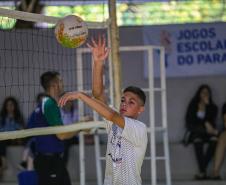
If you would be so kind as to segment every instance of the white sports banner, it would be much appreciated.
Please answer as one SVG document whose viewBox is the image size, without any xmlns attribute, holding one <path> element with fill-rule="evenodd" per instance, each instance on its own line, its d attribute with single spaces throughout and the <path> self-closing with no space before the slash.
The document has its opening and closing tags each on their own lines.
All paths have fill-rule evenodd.
<svg viewBox="0 0 226 185">
<path fill-rule="evenodd" d="M 144 27 L 144 41 L 145 45 L 159 45 L 164 46 L 166 52 L 165 57 L 166 73 L 167 77 L 179 77 L 211 75 L 219 75 L 226 74 L 226 23 L 208 23 L 204 24 L 183 24 L 173 25 L 151 26 Z M 159 76 L 159 72 L 158 69 L 155 69 L 155 76 Z M 146 67 L 147 63 L 144 64 L 145 76 L 147 77 Z M 158 52 L 155 52 L 154 57 L 157 62 Z"/>
</svg>

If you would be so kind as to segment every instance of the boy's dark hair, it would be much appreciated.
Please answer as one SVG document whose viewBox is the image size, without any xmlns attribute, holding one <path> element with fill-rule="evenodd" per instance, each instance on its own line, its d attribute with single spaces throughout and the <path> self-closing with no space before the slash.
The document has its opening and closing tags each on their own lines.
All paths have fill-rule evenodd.
<svg viewBox="0 0 226 185">
<path fill-rule="evenodd" d="M 146 96 L 143 90 L 138 87 L 132 86 L 128 86 L 128 87 L 124 89 L 123 93 L 127 92 L 131 92 L 135 94 L 139 97 L 143 104 L 144 105 L 146 100 Z"/>
<path fill-rule="evenodd" d="M 40 78 L 40 82 L 43 88 L 46 90 L 49 88 L 51 83 L 56 80 L 57 76 L 61 75 L 57 72 L 55 71 L 49 71 L 44 73 L 43 73 Z"/>
</svg>

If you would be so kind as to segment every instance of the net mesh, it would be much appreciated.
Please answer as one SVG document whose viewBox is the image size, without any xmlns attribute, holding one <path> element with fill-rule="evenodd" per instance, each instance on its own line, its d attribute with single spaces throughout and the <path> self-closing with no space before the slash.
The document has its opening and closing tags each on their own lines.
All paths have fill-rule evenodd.
<svg viewBox="0 0 226 185">
<path fill-rule="evenodd" d="M 70 49 L 62 47 L 61 45 L 57 43 L 54 33 L 54 28 L 47 28 L 43 29 L 39 28 L 29 29 L 15 29 L 17 28 L 8 29 L 4 28 L 11 27 L 18 19 L 7 18 L 6 15 L 0 15 L 0 40 L 1 38 L 0 47 L 0 85 L 1 89 L 0 94 L 0 107 L 7 96 L 14 96 L 19 101 L 20 107 L 26 119 L 35 107 L 35 98 L 37 94 L 43 91 L 39 80 L 41 73 L 48 71 L 58 71 L 63 78 L 65 91 L 73 91 L 79 89 L 83 89 L 90 92 L 91 88 L 91 56 L 90 52 L 82 53 L 82 66 L 77 66 L 77 62 L 76 49 Z M 92 37 L 96 37 L 99 33 L 107 35 L 106 29 L 98 29 L 102 25 L 96 24 L 97 28 L 89 29 L 89 35 L 87 41 Z M 78 72 L 83 75 L 83 81 L 79 82 L 77 78 Z M 85 106 L 86 114 L 92 114 L 88 107 Z M 17 12 L 15 11 L 7 17 L 15 17 Z M 33 20 L 38 20 L 40 16 L 38 14 L 36 18 L 32 13 Z M 107 88 L 109 83 L 108 75 L 106 75 Z M 30 18 L 26 16 L 25 20 Z M 25 24 L 30 22 L 24 21 Z M 85 43 L 82 47 L 86 47 Z M 106 69 L 106 74 L 109 72 Z"/>
</svg>

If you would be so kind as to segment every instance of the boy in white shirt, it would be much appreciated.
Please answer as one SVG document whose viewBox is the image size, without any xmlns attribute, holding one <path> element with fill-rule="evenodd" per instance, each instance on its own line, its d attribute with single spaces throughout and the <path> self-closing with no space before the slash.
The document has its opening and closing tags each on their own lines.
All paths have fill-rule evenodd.
<svg viewBox="0 0 226 185">
<path fill-rule="evenodd" d="M 66 93 L 59 101 L 59 105 L 62 106 L 68 101 L 80 99 L 107 120 L 108 120 L 107 126 L 108 140 L 106 156 L 106 167 L 104 185 L 141 185 L 141 176 L 140 178 L 141 168 L 145 154 L 147 143 L 147 129 L 145 124 L 137 120 L 137 116 L 144 111 L 144 106 L 146 97 L 144 93 L 140 88 L 132 86 L 126 88 L 123 92 L 120 107 L 120 114 L 111 108 L 106 104 L 104 91 L 103 76 L 104 62 L 108 55 L 109 50 L 106 46 L 105 38 L 99 37 L 97 41 L 92 39 L 92 44 L 88 44 L 88 46 L 92 52 L 93 61 L 92 92 L 93 98 L 82 92 L 76 92 Z"/>
</svg>

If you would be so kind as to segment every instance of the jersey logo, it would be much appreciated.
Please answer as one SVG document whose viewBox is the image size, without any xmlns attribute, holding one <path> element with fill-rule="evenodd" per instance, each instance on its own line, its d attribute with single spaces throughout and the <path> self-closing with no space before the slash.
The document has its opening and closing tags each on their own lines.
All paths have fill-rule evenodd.
<svg viewBox="0 0 226 185">
<path fill-rule="evenodd" d="M 122 140 L 121 134 L 118 130 L 118 128 L 114 126 L 112 128 L 112 137 L 110 142 L 111 144 L 111 153 L 107 154 L 111 157 L 113 164 L 114 167 L 121 165 L 122 161 L 121 143 L 121 138 Z"/>
</svg>

